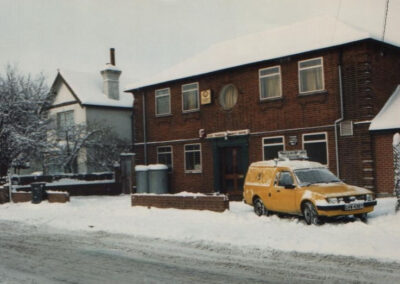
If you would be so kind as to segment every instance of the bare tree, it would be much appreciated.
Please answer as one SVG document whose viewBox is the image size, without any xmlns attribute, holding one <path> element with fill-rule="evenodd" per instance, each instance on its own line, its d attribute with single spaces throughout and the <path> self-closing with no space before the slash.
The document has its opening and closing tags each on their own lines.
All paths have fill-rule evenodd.
<svg viewBox="0 0 400 284">
<path fill-rule="evenodd" d="M 83 159 L 87 166 L 92 171 L 99 171 L 112 170 L 114 163 L 119 160 L 119 153 L 129 150 L 130 146 L 128 142 L 118 138 L 111 128 L 97 123 L 89 125 L 79 124 L 70 125 L 62 130 L 58 129 L 53 129 L 48 132 L 48 141 L 52 146 L 47 148 L 45 155 L 46 165 L 51 168 L 56 168 L 62 171 L 67 172 L 74 173 L 78 171 L 78 167 L 79 159 Z"/>
<path fill-rule="evenodd" d="M 4 176 L 10 167 L 20 167 L 48 146 L 46 136 L 48 120 L 41 111 L 48 101 L 48 96 L 49 92 L 43 74 L 33 78 L 29 75 L 25 75 L 19 72 L 17 68 L 9 65 L 5 69 L 5 73 L 0 75 L 0 176 Z"/>
</svg>

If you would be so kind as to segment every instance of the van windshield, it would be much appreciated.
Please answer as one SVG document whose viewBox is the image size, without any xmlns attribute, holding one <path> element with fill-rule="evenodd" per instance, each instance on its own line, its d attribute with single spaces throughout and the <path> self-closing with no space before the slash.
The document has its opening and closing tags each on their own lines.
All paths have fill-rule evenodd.
<svg viewBox="0 0 400 284">
<path fill-rule="evenodd" d="M 312 184 L 323 183 L 334 183 L 341 182 L 334 174 L 327 169 L 325 168 L 310 168 L 308 169 L 300 169 L 294 170 L 294 174 L 295 174 L 300 184 L 300 186 L 307 186 Z"/>
</svg>

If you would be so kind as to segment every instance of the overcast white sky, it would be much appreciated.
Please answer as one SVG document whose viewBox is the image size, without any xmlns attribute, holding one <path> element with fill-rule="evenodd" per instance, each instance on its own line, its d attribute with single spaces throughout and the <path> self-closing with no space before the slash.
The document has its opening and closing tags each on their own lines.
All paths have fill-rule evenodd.
<svg viewBox="0 0 400 284">
<path fill-rule="evenodd" d="M 8 63 L 17 64 L 20 70 L 35 74 L 43 71 L 51 82 L 56 72 L 57 68 L 89 72 L 98 72 L 109 59 L 109 47 L 116 47 L 116 63 L 123 70 L 124 81 L 132 82 L 144 79 L 204 49 L 215 42 L 321 15 L 332 15 L 345 22 L 364 29 L 381 36 L 382 32 L 386 0 L 193 0 L 0 0 L 0 71 Z M 387 41 L 400 45 L 400 0 L 390 0 L 386 36 Z"/>
</svg>

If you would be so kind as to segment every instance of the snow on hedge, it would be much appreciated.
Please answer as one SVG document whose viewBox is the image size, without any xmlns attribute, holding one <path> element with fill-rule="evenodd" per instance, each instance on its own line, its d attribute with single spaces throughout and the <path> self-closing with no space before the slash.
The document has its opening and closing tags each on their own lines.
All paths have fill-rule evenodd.
<svg viewBox="0 0 400 284">
<path fill-rule="evenodd" d="M 49 226 L 67 230 L 88 231 L 101 231 L 187 242 L 216 243 L 239 246 L 244 249 L 254 248 L 342 255 L 400 261 L 400 255 L 398 250 L 400 237 L 400 214 L 394 214 L 395 198 L 379 199 L 375 211 L 371 213 L 369 223 L 365 224 L 359 221 L 328 223 L 322 226 L 308 226 L 301 220 L 297 218 L 281 218 L 275 215 L 267 217 L 257 217 L 253 212 L 251 207 L 240 202 L 231 202 L 231 210 L 220 213 L 205 211 L 149 208 L 145 207 L 130 207 L 130 196 L 119 196 L 115 197 L 72 197 L 71 202 L 64 204 L 51 204 L 46 201 L 38 205 L 29 203 L 7 204 L 0 206 L 0 220 L 13 220 L 37 226 Z"/>
</svg>

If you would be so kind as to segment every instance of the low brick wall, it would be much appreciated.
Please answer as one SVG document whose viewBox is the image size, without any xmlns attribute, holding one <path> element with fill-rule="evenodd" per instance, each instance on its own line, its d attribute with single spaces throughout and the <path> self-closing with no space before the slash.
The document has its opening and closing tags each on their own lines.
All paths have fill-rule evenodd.
<svg viewBox="0 0 400 284">
<path fill-rule="evenodd" d="M 219 212 L 222 212 L 229 209 L 229 202 L 228 198 L 224 195 L 220 195 L 214 196 L 215 195 L 205 196 L 186 196 L 163 194 L 158 195 L 152 194 L 132 194 L 131 198 L 132 202 L 132 206 L 141 206 L 163 208 L 189 209 L 198 210 L 207 210 Z"/>
<path fill-rule="evenodd" d="M 29 192 L 13 192 L 12 194 L 12 198 L 13 202 L 17 203 L 24 202 L 30 202 L 32 199 L 32 194 Z"/>
<path fill-rule="evenodd" d="M 52 192 L 47 192 L 47 199 L 49 203 L 65 203 L 70 201 L 69 194 L 66 192 L 56 192 L 58 193 Z"/>
</svg>

